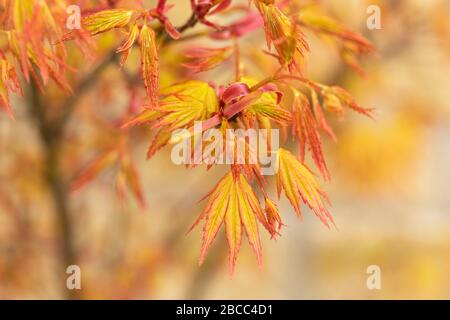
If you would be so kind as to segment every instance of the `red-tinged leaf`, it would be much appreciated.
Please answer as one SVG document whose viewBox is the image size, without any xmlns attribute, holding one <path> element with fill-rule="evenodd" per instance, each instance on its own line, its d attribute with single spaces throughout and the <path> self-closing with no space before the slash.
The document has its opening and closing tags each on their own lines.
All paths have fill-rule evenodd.
<svg viewBox="0 0 450 320">
<path fill-rule="evenodd" d="M 125 63 L 134 44 L 139 34 L 139 28 L 136 23 L 131 29 L 128 35 L 127 39 L 123 45 L 117 49 L 116 53 L 121 53 L 122 57 L 121 58 L 120 66 L 123 66 Z"/>
<path fill-rule="evenodd" d="M 358 104 L 349 92 L 348 92 L 344 89 L 340 87 L 335 86 L 331 88 L 336 97 L 346 106 L 355 111 L 371 118 L 373 118 L 373 113 L 374 109 L 372 108 L 367 108 L 362 106 Z"/>
<path fill-rule="evenodd" d="M 65 75 L 58 70 L 57 71 L 54 67 L 50 67 L 49 72 L 50 76 L 63 92 L 65 94 L 68 96 L 73 95 L 73 90 L 67 79 L 63 76 Z"/>
<path fill-rule="evenodd" d="M 250 106 L 261 97 L 262 93 L 262 92 L 258 90 L 253 92 L 252 92 L 233 103 L 226 106 L 224 110 L 223 114 L 227 119 L 231 119 L 232 118 L 236 115 L 242 112 L 247 108 Z"/>
<path fill-rule="evenodd" d="M 313 174 L 288 151 L 284 149 L 280 149 L 278 152 L 278 163 L 277 183 L 278 195 L 280 196 L 282 190 L 284 190 L 286 196 L 297 213 L 300 218 L 302 216 L 301 209 L 301 201 L 309 207 L 324 224 L 328 227 L 330 226 L 329 222 L 334 223 L 332 218 L 329 212 L 325 206 L 324 201 L 329 201 L 317 182 Z"/>
<path fill-rule="evenodd" d="M 274 238 L 278 235 L 280 235 L 280 230 L 283 225 L 279 211 L 277 206 L 273 201 L 266 197 L 265 202 L 265 210 L 269 227 L 269 231 L 271 235 L 272 238 Z"/>
<path fill-rule="evenodd" d="M 125 202 L 126 195 L 127 181 L 126 172 L 123 170 L 119 170 L 119 171 L 116 177 L 116 190 L 117 196 L 120 202 L 123 203 Z"/>
<path fill-rule="evenodd" d="M 118 176 L 123 175 L 124 181 L 131 191 L 142 209 L 145 209 L 147 205 L 145 199 L 141 184 L 139 175 L 134 165 L 131 161 L 128 156 L 122 158 L 121 163 L 121 169 L 119 172 Z"/>
<path fill-rule="evenodd" d="M 314 162 L 321 173 L 325 180 L 330 180 L 330 175 L 325 160 L 322 149 L 322 143 L 318 129 L 318 125 L 312 113 L 311 106 L 308 98 L 302 93 L 292 88 L 294 95 L 292 108 L 293 110 L 292 133 L 293 137 L 298 139 L 300 152 L 300 160 L 304 163 L 307 146 L 311 152 Z"/>
<path fill-rule="evenodd" d="M 164 129 L 160 129 L 153 140 L 151 145 L 148 150 L 147 155 L 147 159 L 148 159 L 152 158 L 157 151 L 162 148 L 168 144 L 171 138 L 172 134 L 168 131 Z"/>
<path fill-rule="evenodd" d="M 176 40 L 180 38 L 181 34 L 180 33 L 173 25 L 170 21 L 165 14 L 165 13 L 173 7 L 173 5 L 166 5 L 166 0 L 159 0 L 158 3 L 155 13 L 156 17 L 164 27 L 169 36 Z"/>
<path fill-rule="evenodd" d="M 366 73 L 365 71 L 361 65 L 358 59 L 358 53 L 354 51 L 358 50 L 352 46 L 343 46 L 345 47 L 340 50 L 340 55 L 344 62 L 352 69 L 358 74 L 362 77 L 366 77 Z"/>
<path fill-rule="evenodd" d="M 259 90 L 257 90 L 263 93 L 246 106 L 245 110 L 246 114 L 250 114 L 259 117 L 263 117 L 269 119 L 278 123 L 285 123 L 289 122 L 292 118 L 291 113 L 280 106 L 279 103 L 281 99 L 281 94 L 276 87 L 270 88 L 264 88 L 264 87 Z M 250 88 L 258 84 L 258 81 L 252 78 L 247 77 L 243 77 L 239 80 Z"/>
<path fill-rule="evenodd" d="M 245 229 L 248 240 L 256 256 L 257 261 L 260 266 L 262 265 L 262 250 L 259 235 L 257 220 L 264 221 L 264 225 L 266 226 L 266 220 L 262 211 L 259 201 L 243 175 L 239 174 L 237 178 L 239 187 L 237 191 L 239 207 L 241 221 Z"/>
<path fill-rule="evenodd" d="M 71 184 L 71 190 L 76 191 L 80 189 L 95 178 L 99 174 L 104 170 L 115 163 L 118 158 L 118 154 L 117 149 L 108 151 L 95 160 L 88 165 L 74 180 Z"/>
<path fill-rule="evenodd" d="M 1 108 L 7 113 L 10 118 L 14 120 L 15 118 L 8 100 L 6 99 L 8 98 L 4 98 L 2 93 L 0 93 L 0 108 Z M 1 88 L 0 90 L 1 92 Z"/>
<path fill-rule="evenodd" d="M 320 128 L 335 142 L 337 142 L 337 138 L 332 128 L 328 123 L 326 119 L 318 98 L 317 92 L 312 88 L 311 89 L 311 100 L 315 118 Z"/>
<path fill-rule="evenodd" d="M 161 114 L 157 111 L 152 109 L 146 108 L 146 109 L 128 121 L 123 124 L 121 128 L 123 129 L 127 129 L 133 126 L 149 123 L 157 119 L 160 115 Z"/>
<path fill-rule="evenodd" d="M 323 108 L 328 111 L 335 113 L 341 117 L 345 115 L 345 107 L 367 116 L 373 119 L 373 108 L 367 108 L 362 106 L 358 104 L 349 92 L 342 88 L 337 86 L 328 86 L 310 81 L 309 80 L 308 86 L 317 93 L 321 95 L 323 99 Z M 312 97 L 316 99 L 313 103 L 317 104 L 318 97 Z M 333 135 L 330 129 L 327 130 Z M 326 126 L 324 123 L 323 125 L 325 128 Z M 315 108 L 318 110 L 320 108 Z"/>
<path fill-rule="evenodd" d="M 82 23 L 83 28 L 89 31 L 93 35 L 105 32 L 115 28 L 119 28 L 126 27 L 130 22 L 132 16 L 134 12 L 133 10 L 117 9 L 109 10 L 100 11 L 83 18 Z"/>
<path fill-rule="evenodd" d="M 158 56 L 158 52 L 156 40 L 156 36 L 154 30 L 146 25 L 144 25 L 141 30 L 139 38 L 140 51 L 141 55 L 141 67 L 142 75 L 145 85 L 148 97 L 150 101 L 150 105 L 154 107 L 158 106 L 158 95 L 159 77 Z"/>
<path fill-rule="evenodd" d="M 340 54 L 345 63 L 362 76 L 366 75 L 358 60 L 363 55 L 376 53 L 376 49 L 372 43 L 361 35 L 351 30 L 341 23 L 327 16 L 316 6 L 310 6 L 300 11 L 300 13 L 295 17 L 299 24 L 311 30 L 324 38 L 342 42 L 342 44 L 338 44 L 340 48 Z"/>
<path fill-rule="evenodd" d="M 9 64 L 7 60 L 3 59 L 0 59 L 0 108 L 4 109 L 11 119 L 14 119 L 14 116 L 11 107 L 9 99 L 9 92 L 15 93 L 22 96 L 22 90 L 20 82 L 17 76 L 14 68 Z"/>
<path fill-rule="evenodd" d="M 208 203 L 202 215 L 206 220 L 203 230 L 203 243 L 200 254 L 199 263 L 202 264 L 209 248 L 216 236 L 219 229 L 223 222 L 227 210 L 229 206 L 230 198 L 233 188 L 233 177 L 232 173 L 229 173 L 219 182 L 209 197 Z"/>
<path fill-rule="evenodd" d="M 166 31 L 170 36 L 172 39 L 177 40 L 181 37 L 181 33 L 176 29 L 170 21 L 168 18 L 164 19 L 164 26 Z"/>
<path fill-rule="evenodd" d="M 243 36 L 264 26 L 263 20 L 261 16 L 258 12 L 253 11 L 249 11 L 249 13 L 243 18 L 226 27 L 224 30 L 215 32 L 210 35 L 216 39 L 224 40 L 232 38 L 239 38 Z"/>
<path fill-rule="evenodd" d="M 183 65 L 197 73 L 207 71 L 215 68 L 222 63 L 227 60 L 232 56 L 233 51 L 232 47 L 226 47 L 222 48 L 196 48 L 188 50 L 185 55 L 193 60 L 183 64 Z"/>
<path fill-rule="evenodd" d="M 327 16 L 311 7 L 309 9 L 301 10 L 297 17 L 300 24 L 313 30 L 319 33 L 322 33 L 342 39 L 343 41 L 347 41 L 356 44 L 358 47 L 360 52 L 366 53 L 375 52 L 376 50 L 372 43 L 361 35 L 351 30 L 341 23 Z"/>
<path fill-rule="evenodd" d="M 261 246 L 258 228 L 258 218 L 267 226 L 267 222 L 258 200 L 251 187 L 246 180 L 243 174 L 235 170 L 221 179 L 214 189 L 208 196 L 209 199 L 206 207 L 193 227 L 202 219 L 206 220 L 203 230 L 203 243 L 199 261 L 202 265 L 208 250 L 216 236 L 218 231 L 223 223 L 225 223 L 226 234 L 229 247 L 229 263 L 230 273 L 233 274 L 235 265 L 241 242 L 242 227 L 244 229 L 250 244 L 257 258 L 258 264 L 262 264 Z"/>
<path fill-rule="evenodd" d="M 239 195 L 237 193 L 236 186 L 237 185 L 233 184 L 230 193 L 229 201 L 225 216 L 226 237 L 227 239 L 229 250 L 229 258 L 230 274 L 233 274 L 238 255 L 240 249 L 242 237 L 242 226 L 240 214 L 240 204 L 238 200 Z"/>
<path fill-rule="evenodd" d="M 233 0 L 217 0 L 219 1 L 214 1 L 217 3 L 215 8 L 209 12 L 209 15 L 213 15 L 223 11 L 225 10 L 231 5 L 232 1 Z"/>
<path fill-rule="evenodd" d="M 309 48 L 308 44 L 305 39 L 305 36 L 298 25 L 284 14 L 274 3 L 273 1 L 266 1 L 258 0 L 255 3 L 264 21 L 267 43 L 269 50 L 273 44 L 277 52 L 280 64 L 284 66 L 287 65 L 292 72 L 295 69 L 301 73 L 304 62 L 302 61 L 306 52 Z"/>
</svg>

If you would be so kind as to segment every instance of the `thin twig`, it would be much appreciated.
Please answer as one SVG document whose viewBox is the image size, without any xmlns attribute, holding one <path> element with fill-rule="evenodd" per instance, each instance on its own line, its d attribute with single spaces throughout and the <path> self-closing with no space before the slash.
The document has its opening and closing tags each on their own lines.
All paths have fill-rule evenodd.
<svg viewBox="0 0 450 320">
<path fill-rule="evenodd" d="M 73 95 L 66 100 L 63 105 L 64 106 L 62 115 L 54 125 L 53 134 L 58 135 L 62 133 L 62 131 L 66 124 L 70 119 L 80 99 L 90 88 L 103 73 L 107 69 L 109 65 L 117 60 L 116 50 L 112 50 L 99 65 L 98 65 L 83 79 L 75 90 Z"/>
<path fill-rule="evenodd" d="M 43 144 L 45 152 L 44 169 L 44 178 L 47 184 L 53 199 L 57 220 L 60 239 L 59 243 L 61 260 L 60 271 L 61 287 L 67 299 L 79 299 L 82 293 L 77 290 L 68 290 L 64 278 L 67 267 L 77 263 L 76 255 L 70 219 L 70 212 L 68 202 L 68 188 L 61 177 L 59 159 L 59 147 L 60 137 L 51 135 L 50 129 L 51 127 L 48 119 L 45 115 L 45 109 L 38 89 L 34 82 L 30 86 L 30 93 L 29 97 L 30 107 L 30 112 L 39 130 L 39 135 Z"/>
</svg>

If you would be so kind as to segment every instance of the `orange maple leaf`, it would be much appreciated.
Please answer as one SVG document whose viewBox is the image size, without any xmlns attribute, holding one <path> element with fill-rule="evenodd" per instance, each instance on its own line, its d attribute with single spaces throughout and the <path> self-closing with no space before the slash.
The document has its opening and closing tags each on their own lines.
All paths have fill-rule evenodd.
<svg viewBox="0 0 450 320">
<path fill-rule="evenodd" d="M 148 97 L 150 101 L 150 105 L 154 107 L 158 106 L 158 93 L 159 77 L 158 54 L 158 50 L 156 42 L 156 35 L 153 29 L 144 24 L 141 30 L 139 37 L 139 42 L 141 57 L 141 67 L 142 75 L 145 85 Z"/>
<path fill-rule="evenodd" d="M 309 46 L 305 39 L 305 35 L 300 29 L 299 25 L 284 14 L 272 0 L 257 0 L 255 4 L 260 12 L 263 19 L 266 32 L 266 39 L 269 50 L 273 44 L 278 54 L 277 58 L 282 66 L 288 66 L 291 71 L 297 70 L 302 73 L 303 60 L 305 53 L 309 50 Z"/>
<path fill-rule="evenodd" d="M 322 149 L 321 137 L 318 131 L 319 127 L 313 114 L 309 100 L 302 92 L 292 89 L 294 93 L 293 103 L 292 110 L 293 108 L 292 136 L 298 140 L 300 149 L 300 159 L 303 163 L 305 159 L 306 147 L 308 146 L 311 152 L 313 160 L 323 176 L 327 181 L 331 178 L 327 167 Z"/>
</svg>

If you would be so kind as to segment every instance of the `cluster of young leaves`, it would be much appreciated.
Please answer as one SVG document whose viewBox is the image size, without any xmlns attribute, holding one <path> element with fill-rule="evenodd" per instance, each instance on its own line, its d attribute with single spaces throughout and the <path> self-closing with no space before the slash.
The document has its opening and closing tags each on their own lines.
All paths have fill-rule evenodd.
<svg viewBox="0 0 450 320">
<path fill-rule="evenodd" d="M 125 64 L 131 51 L 136 43 L 138 43 L 141 59 L 141 72 L 150 105 L 154 107 L 158 105 L 159 62 L 157 33 L 153 22 L 158 21 L 173 39 L 178 39 L 180 34 L 165 15 L 165 1 L 160 1 L 158 7 L 151 10 L 139 10 L 115 9 L 104 10 L 85 16 L 82 21 L 82 29 L 76 32 L 72 32 L 64 38 L 67 39 L 73 39 L 87 33 L 91 36 L 94 36 L 115 29 L 123 29 L 127 34 L 126 41 L 115 51 L 121 55 L 120 67 Z"/>
<path fill-rule="evenodd" d="M 210 34 L 211 38 L 221 41 L 234 39 L 235 44 L 239 37 L 260 27 L 264 28 L 267 40 L 268 53 L 279 61 L 280 68 L 277 73 L 259 81 L 248 76 L 243 77 L 237 69 L 235 81 L 225 86 L 219 86 L 196 80 L 188 80 L 160 90 L 161 101 L 158 107 L 149 106 L 125 124 L 124 129 L 139 124 L 147 124 L 160 129 L 149 149 L 149 156 L 153 155 L 156 150 L 170 143 L 193 138 L 189 136 L 173 138 L 169 133 L 180 128 L 191 129 L 195 121 L 203 121 L 203 130 L 211 128 L 261 128 L 270 129 L 275 126 L 282 128 L 292 127 L 292 137 L 299 139 L 300 153 L 298 158 L 286 149 L 277 150 L 277 186 L 279 195 L 283 191 L 297 213 L 301 217 L 301 203 L 306 204 L 327 227 L 335 224 L 326 206 L 328 200 L 310 169 L 304 164 L 307 148 L 311 152 L 313 161 L 326 181 L 330 176 L 323 153 L 320 130 L 336 141 L 336 137 L 326 118 L 325 112 L 335 113 L 342 118 L 347 108 L 371 117 L 371 110 L 358 105 L 350 94 L 342 88 L 320 84 L 303 77 L 305 61 L 308 45 L 301 27 L 307 27 L 322 35 L 326 34 L 359 45 L 358 54 L 372 51 L 372 45 L 361 36 L 350 31 L 330 18 L 318 15 L 316 19 L 302 15 L 289 16 L 273 1 L 253 1 L 259 15 L 249 8 L 248 17 L 218 31 L 214 30 Z M 230 253 L 230 271 L 233 272 L 244 229 L 259 263 L 261 260 L 261 246 L 259 238 L 258 223 L 264 227 L 272 237 L 278 236 L 283 223 L 277 206 L 265 190 L 265 179 L 259 175 L 258 166 L 244 165 L 231 165 L 230 172 L 220 181 L 209 195 L 206 207 L 193 227 L 204 219 L 203 242 L 200 258 L 202 262 L 221 225 L 225 224 Z M 194 47 L 185 53 L 190 60 L 183 65 L 197 73 L 214 69 L 232 58 L 239 59 L 241 54 L 234 45 L 222 47 Z M 264 210 L 251 186 L 255 180 L 264 198 Z M 292 95 L 291 105 L 285 105 L 283 97 L 289 93 L 280 90 L 284 85 Z M 249 24 L 249 19 L 256 20 Z"/>
<path fill-rule="evenodd" d="M 156 133 L 147 153 L 149 159 L 162 147 L 186 139 L 193 139 L 192 134 L 178 136 L 172 134 L 180 128 L 192 133 L 196 121 L 202 121 L 202 129 L 219 128 L 226 139 L 225 129 L 273 128 L 290 129 L 293 138 L 298 140 L 300 152 L 298 158 L 285 148 L 268 152 L 276 155 L 278 198 L 283 192 L 298 215 L 302 215 L 302 201 L 328 227 L 335 224 L 326 206 L 328 201 L 315 176 L 305 163 L 308 149 L 313 161 L 325 180 L 330 178 L 322 148 L 321 131 L 336 141 L 336 137 L 328 122 L 326 112 L 343 116 L 347 108 L 371 117 L 371 110 L 358 105 L 350 94 L 342 88 L 324 85 L 305 78 L 305 63 L 309 47 L 304 31 L 308 29 L 324 37 L 332 37 L 339 44 L 344 60 L 358 70 L 362 70 L 356 62 L 356 57 L 375 51 L 369 41 L 334 20 L 304 6 L 297 7 L 297 1 L 251 0 L 245 10 L 233 0 L 191 0 L 192 15 L 188 22 L 180 28 L 175 28 L 165 14 L 170 7 L 165 0 L 159 0 L 154 9 L 109 8 L 83 14 L 82 29 L 63 33 L 56 25 L 54 17 L 60 15 L 60 1 L 54 0 L 3 0 L 9 4 L 6 8 L 14 14 L 3 22 L 2 33 L 8 36 L 8 53 L 19 62 L 21 73 L 28 82 L 30 77 L 45 85 L 51 78 L 65 91 L 69 93 L 70 87 L 62 74 L 71 68 L 64 63 L 64 41 L 74 40 L 79 45 L 97 35 L 117 29 L 124 31 L 126 36 L 115 52 L 121 55 L 120 66 L 124 66 L 134 45 L 139 46 L 142 79 L 147 95 L 146 102 L 136 114 L 121 124 L 124 135 L 134 125 L 149 125 Z M 257 163 L 231 164 L 230 170 L 207 196 L 207 205 L 193 227 L 204 220 L 203 241 L 200 257 L 201 264 L 220 228 L 224 223 L 230 252 L 229 265 L 233 273 L 244 231 L 259 263 L 262 259 L 259 225 L 266 229 L 272 238 L 279 236 L 283 222 L 276 203 L 265 190 L 268 183 L 261 174 Z M 207 71 L 218 67 L 234 58 L 236 62 L 232 80 L 227 85 L 190 79 L 159 89 L 159 49 L 168 39 L 179 40 L 182 32 L 200 23 L 207 30 L 201 34 L 217 42 L 227 42 L 226 46 L 208 47 L 193 46 L 186 54 L 189 60 L 182 65 L 196 73 Z M 121 143 L 109 149 L 90 165 L 73 184 L 74 190 L 82 187 L 102 170 L 116 164 L 119 169 L 117 179 L 118 193 L 123 198 L 125 186 L 129 187 L 142 206 L 145 202 L 138 175 L 126 149 L 126 143 L 120 138 Z M 263 51 L 278 60 L 279 70 L 259 81 L 246 73 L 240 57 L 245 54 L 239 50 L 239 40 L 249 33 L 259 29 L 265 30 L 267 46 Z M 6 52 L 0 51 L 1 72 L 0 101 L 2 107 L 12 114 L 8 98 L 9 92 L 21 93 L 20 84 L 14 68 L 6 57 Z M 244 11 L 244 17 L 228 25 L 220 25 L 210 20 L 217 16 L 233 11 Z M 258 187 L 264 201 L 264 206 L 260 201 L 254 185 Z M 30 23 L 39 27 L 30 28 Z"/>
<path fill-rule="evenodd" d="M 376 49 L 372 43 L 359 34 L 353 31 L 343 24 L 324 14 L 319 5 L 309 4 L 303 7 L 294 16 L 299 25 L 312 31 L 317 34 L 325 40 L 330 40 L 339 51 L 340 55 L 345 63 L 361 75 L 366 75 L 360 64 L 359 59 L 362 56 L 376 53 Z"/>
<path fill-rule="evenodd" d="M 59 22 L 65 15 L 64 1 L 48 0 L 29 1 L 25 0 L 2 0 L 0 4 L 2 11 L 0 22 L 0 55 L 1 69 L 0 98 L 0 108 L 6 110 L 10 117 L 14 118 L 10 103 L 9 96 L 11 92 L 22 96 L 22 85 L 19 80 L 19 76 L 23 77 L 27 83 L 34 82 L 40 90 L 44 92 L 44 87 L 52 80 L 59 86 L 64 93 L 71 94 L 72 90 L 65 76 L 68 71 L 73 72 L 72 68 L 65 63 L 67 53 L 63 44 L 58 42 L 63 37 L 63 32 Z"/>
</svg>

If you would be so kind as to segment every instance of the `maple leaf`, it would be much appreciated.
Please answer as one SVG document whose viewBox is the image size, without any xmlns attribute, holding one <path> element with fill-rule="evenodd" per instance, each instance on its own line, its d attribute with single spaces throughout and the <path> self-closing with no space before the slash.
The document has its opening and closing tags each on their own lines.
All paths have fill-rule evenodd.
<svg viewBox="0 0 450 320">
<path fill-rule="evenodd" d="M 123 45 L 116 50 L 117 53 L 121 53 L 122 57 L 121 58 L 120 66 L 123 66 L 125 63 L 134 44 L 135 43 L 140 31 L 138 26 L 136 25 L 138 24 L 134 24 L 129 33 L 128 36 L 127 40 L 125 41 Z"/>
<path fill-rule="evenodd" d="M 118 166 L 118 171 L 116 177 L 116 189 L 118 197 L 122 201 L 125 197 L 127 187 L 130 189 L 142 209 L 146 209 L 146 204 L 144 195 L 142 189 L 139 176 L 135 166 L 132 161 L 125 147 L 122 140 L 118 147 L 116 147 L 105 152 L 86 166 L 71 184 L 71 190 L 74 192 L 79 190 L 85 186 L 102 172 L 111 167 Z"/>
<path fill-rule="evenodd" d="M 16 74 L 14 67 L 10 66 L 7 60 L 3 59 L 0 59 L 0 108 L 3 108 L 12 119 L 15 119 L 10 105 L 9 98 L 9 92 L 13 92 L 19 95 L 22 95 L 22 90 L 20 82 Z M 1 58 L 1 51 L 0 56 Z"/>
<path fill-rule="evenodd" d="M 116 162 L 118 158 L 118 154 L 117 149 L 112 149 L 114 150 L 109 150 L 105 152 L 96 159 L 91 162 L 73 181 L 71 184 L 71 191 L 78 191 L 95 178 L 99 174 L 104 170 L 112 165 Z"/>
<path fill-rule="evenodd" d="M 139 42 L 141 58 L 141 70 L 150 104 L 153 108 L 154 107 L 158 106 L 158 92 L 159 78 L 158 55 L 158 50 L 156 42 L 156 35 L 153 29 L 144 24 L 141 30 L 139 37 Z"/>
<path fill-rule="evenodd" d="M 251 104 L 246 110 L 246 112 L 252 114 L 266 118 L 274 121 L 280 123 L 286 123 L 292 119 L 291 113 L 287 110 L 283 109 L 283 108 L 276 104 L 270 103 L 263 101 L 264 99 Z"/>
<path fill-rule="evenodd" d="M 179 128 L 189 126 L 195 121 L 207 120 L 213 114 L 219 110 L 219 100 L 213 88 L 208 83 L 194 80 L 181 83 L 176 84 L 161 90 L 161 95 L 165 96 L 160 102 L 160 107 L 156 110 L 161 113 L 161 117 L 156 126 L 167 126 L 170 131 Z"/>
<path fill-rule="evenodd" d="M 147 158 L 150 159 L 154 153 L 169 143 L 174 143 L 190 137 L 178 137 L 172 138 L 171 132 L 176 129 L 190 126 L 196 121 L 206 120 L 219 109 L 219 100 L 214 89 L 207 83 L 193 80 L 173 85 L 167 88 L 162 89 L 160 93 L 163 97 L 159 103 L 159 107 L 155 108 L 151 107 L 146 107 L 144 111 L 122 125 L 123 130 L 133 126 L 157 121 L 153 127 L 164 127 L 159 130 L 147 152 Z"/>
<path fill-rule="evenodd" d="M 372 113 L 374 109 L 364 107 L 358 104 L 349 92 L 342 88 L 337 86 L 330 86 L 320 85 L 316 84 L 317 87 L 320 88 L 320 92 L 324 98 L 323 105 L 326 110 L 333 112 L 337 114 L 342 117 L 345 113 L 345 107 L 362 114 L 367 116 L 371 118 L 373 117 Z"/>
<path fill-rule="evenodd" d="M 148 107 L 145 107 L 143 111 L 138 114 L 131 119 L 124 123 L 121 128 L 124 129 L 130 128 L 130 127 L 143 124 L 149 123 L 159 118 L 160 117 L 160 113 L 158 111 Z"/>
<path fill-rule="evenodd" d="M 325 115 L 320 104 L 317 92 L 313 89 L 315 88 L 310 88 L 311 96 L 311 102 L 314 114 L 314 116 L 319 127 L 335 142 L 337 142 L 337 138 L 332 128 L 328 123 L 325 117 Z"/>
<path fill-rule="evenodd" d="M 168 144 L 172 136 L 171 132 L 168 131 L 164 129 L 160 129 L 156 135 L 155 136 L 148 150 L 147 155 L 147 159 L 150 159 L 157 151 L 163 147 Z"/>
<path fill-rule="evenodd" d="M 147 207 L 139 176 L 138 172 L 135 166 L 130 157 L 126 151 L 122 149 L 119 152 L 119 172 L 116 179 L 116 189 L 119 196 L 119 199 L 124 200 L 126 192 L 127 185 L 143 210 Z"/>
<path fill-rule="evenodd" d="M 325 193 L 323 192 L 311 171 L 300 162 L 287 150 L 280 148 L 278 152 L 277 163 L 279 169 L 276 177 L 277 183 L 278 196 L 280 196 L 283 189 L 286 196 L 297 213 L 300 218 L 302 215 L 300 204 L 301 201 L 309 207 L 324 224 L 328 227 L 330 226 L 330 221 L 334 226 L 334 222 L 329 212 L 325 206 L 324 201 L 328 201 Z"/>
<path fill-rule="evenodd" d="M 286 123 L 290 121 L 292 117 L 290 112 L 280 106 L 281 93 L 277 91 L 274 87 L 272 91 L 265 90 L 258 96 L 249 103 L 245 108 L 245 115 L 251 115 L 256 116 L 260 122 L 264 122 L 263 118 L 264 119 L 272 120 L 278 123 Z M 241 77 L 240 82 L 246 84 L 249 89 L 260 82 L 255 79 L 248 77 Z"/>
<path fill-rule="evenodd" d="M 24 78 L 28 82 L 33 78 L 39 89 L 43 92 L 40 80 L 44 85 L 48 84 L 49 79 L 53 79 L 65 93 L 70 94 L 72 93 L 70 86 L 64 76 L 64 71 L 75 71 L 64 62 L 67 55 L 64 47 L 61 43 L 53 45 L 60 37 L 62 32 L 54 17 L 61 13 L 61 7 L 55 5 L 49 6 L 46 1 L 35 1 L 15 0 L 7 13 L 12 15 L 12 23 L 13 29 L 3 31 L 8 37 L 9 50 L 18 61 Z"/>
<path fill-rule="evenodd" d="M 231 24 L 227 26 L 224 30 L 214 32 L 210 35 L 215 39 L 224 40 L 234 38 L 239 38 L 261 27 L 263 27 L 264 23 L 262 18 L 259 12 L 249 10 L 246 16 Z"/>
<path fill-rule="evenodd" d="M 373 117 L 372 113 L 374 109 L 372 108 L 368 108 L 364 107 L 357 103 L 350 93 L 341 87 L 337 86 L 333 86 L 332 88 L 331 86 L 331 92 L 326 90 L 325 96 L 327 99 L 327 95 L 333 96 L 333 95 L 337 97 L 340 101 L 342 105 L 351 109 L 357 112 L 367 116 L 371 118 Z"/>
<path fill-rule="evenodd" d="M 376 50 L 372 43 L 361 35 L 351 30 L 341 23 L 325 15 L 313 6 L 303 9 L 297 16 L 297 20 L 299 24 L 315 32 L 328 38 L 331 37 L 342 41 L 344 46 L 340 49 L 341 55 L 345 62 L 357 72 L 362 75 L 365 74 L 358 61 L 359 56 L 376 52 Z"/>
<path fill-rule="evenodd" d="M 132 16 L 135 11 L 134 10 L 116 9 L 110 10 L 103 10 L 87 16 L 82 19 L 82 25 L 85 30 L 89 31 L 92 36 L 108 31 L 115 28 L 121 28 L 127 26 L 130 22 Z"/>
<path fill-rule="evenodd" d="M 287 65 L 291 71 L 298 70 L 301 74 L 302 59 L 309 48 L 308 44 L 303 33 L 300 29 L 297 23 L 286 16 L 274 3 L 274 1 L 261 0 L 257 0 L 255 4 L 259 11 L 264 21 L 267 43 L 269 50 L 273 44 L 278 54 L 278 58 L 281 65 L 285 66 Z"/>
<path fill-rule="evenodd" d="M 357 44 L 361 48 L 361 52 L 371 52 L 376 50 L 369 40 L 368 40 L 358 33 L 353 31 L 341 23 L 337 21 L 310 7 L 309 9 L 301 10 L 297 16 L 299 23 L 317 32 L 324 33 L 341 39 L 347 41 Z"/>
<path fill-rule="evenodd" d="M 322 149 L 322 145 L 320 135 L 318 131 L 319 127 L 313 114 L 309 100 L 303 93 L 292 88 L 294 94 L 292 107 L 293 111 L 292 132 L 292 137 L 298 139 L 300 150 L 300 159 L 304 163 L 306 147 L 308 146 L 312 154 L 312 157 L 316 165 L 326 180 L 330 180 L 330 175 L 326 164 Z"/>
<path fill-rule="evenodd" d="M 265 198 L 265 210 L 267 218 L 268 228 L 268 229 L 272 237 L 273 238 L 279 235 L 280 230 L 283 225 L 279 211 L 277 206 L 273 201 L 268 198 Z"/>
<path fill-rule="evenodd" d="M 259 237 L 258 221 L 267 226 L 267 222 L 258 200 L 251 187 L 243 175 L 238 171 L 234 170 L 223 177 L 216 186 L 212 192 L 208 195 L 209 199 L 205 209 L 194 224 L 189 231 L 193 229 L 201 220 L 205 219 L 205 224 L 203 230 L 203 243 L 200 254 L 199 263 L 202 264 L 209 248 L 213 242 L 222 224 L 225 223 L 226 234 L 229 250 L 229 266 L 230 274 L 233 274 L 242 239 L 242 230 L 244 229 L 250 244 L 256 256 L 258 264 L 262 263 L 261 245 Z"/>
<path fill-rule="evenodd" d="M 192 70 L 197 73 L 207 71 L 212 69 L 216 67 L 220 64 L 229 59 L 232 55 L 233 51 L 233 47 L 226 47 L 222 48 L 194 48 L 189 50 L 185 52 L 185 55 L 193 60 L 182 64 L 186 67 Z"/>
</svg>

